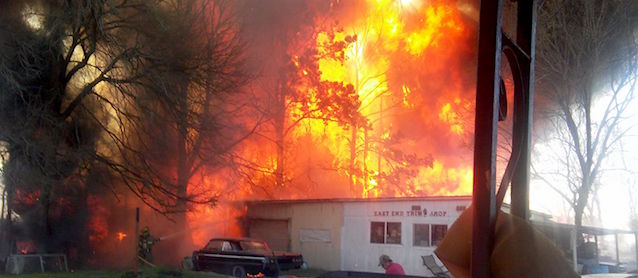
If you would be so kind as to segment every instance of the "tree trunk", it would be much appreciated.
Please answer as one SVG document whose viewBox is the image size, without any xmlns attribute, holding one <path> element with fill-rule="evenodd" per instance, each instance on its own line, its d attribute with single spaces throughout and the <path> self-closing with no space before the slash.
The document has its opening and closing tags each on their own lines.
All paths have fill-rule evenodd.
<svg viewBox="0 0 638 278">
<path fill-rule="evenodd" d="M 575 228 L 577 232 L 577 239 L 579 244 L 584 241 L 582 234 L 583 217 L 584 211 L 588 203 L 591 185 L 591 180 L 587 178 L 583 178 L 582 184 L 580 188 L 576 205 L 574 209 L 574 220 Z"/>
<path fill-rule="evenodd" d="M 367 160 L 369 148 L 368 132 L 368 128 L 364 127 L 364 140 L 363 161 L 363 187 L 366 192 L 366 196 L 364 197 L 368 197 L 368 189 L 369 178 L 367 164 Z"/>
<path fill-rule="evenodd" d="M 378 134 L 379 132 L 378 138 L 377 157 L 377 175 L 376 179 L 377 183 L 377 187 L 382 191 L 383 191 L 382 185 L 385 185 L 381 179 L 382 169 L 382 163 L 383 145 L 384 147 L 383 140 L 384 136 L 383 119 L 383 97 L 379 97 L 379 119 Z"/>
<path fill-rule="evenodd" d="M 49 213 L 51 201 L 50 199 L 51 197 L 49 185 L 45 185 L 41 190 L 41 194 L 40 199 L 42 208 L 41 217 L 44 228 L 41 232 L 35 232 L 40 234 L 35 240 L 40 242 L 37 247 L 37 252 L 45 253 L 50 252 L 52 247 L 50 243 L 55 243 L 51 238 L 52 233 L 51 220 L 49 216 Z"/>
<path fill-rule="evenodd" d="M 3 186 L 2 199 L 2 206 L 0 218 L 0 223 L 4 223 L 5 218 L 5 214 L 4 213 L 6 208 L 6 204 L 7 192 L 6 185 L 4 188 Z"/>
<path fill-rule="evenodd" d="M 574 211 L 575 211 L 574 221 L 576 233 L 577 241 L 577 246 L 584 242 L 584 239 L 582 233 L 582 219 L 584 208 L 584 206 L 577 205 Z"/>
<path fill-rule="evenodd" d="M 284 132 L 285 122 L 285 110 L 280 110 L 276 112 L 275 119 L 275 142 L 277 151 L 276 154 L 275 180 L 275 187 L 280 188 L 284 186 L 284 176 L 285 162 L 284 158 L 285 154 L 285 150 L 284 146 L 285 142 L 285 136 Z M 285 103 L 281 101 L 282 107 L 285 107 Z"/>
<path fill-rule="evenodd" d="M 13 196 L 12 192 L 12 188 L 10 184 L 5 184 L 3 195 L 3 213 L 6 212 L 6 215 L 3 215 L 1 225 L 2 223 L 1 232 L 0 230 L 1 235 L 0 240 L 5 243 L 0 246 L 0 257 L 5 258 L 13 251 L 14 241 L 14 236 L 11 229 L 12 223 L 11 213 L 12 209 L 11 201 Z"/>
<path fill-rule="evenodd" d="M 357 131 L 356 124 L 353 123 L 352 127 L 352 131 L 350 145 L 350 167 L 349 172 L 350 174 L 349 179 L 349 183 L 351 192 L 356 196 L 354 197 L 360 197 L 360 195 L 357 188 L 357 184 L 356 180 L 357 176 L 355 173 L 356 169 L 355 170 L 356 151 Z"/>
<path fill-rule="evenodd" d="M 274 115 L 273 113 L 274 120 L 275 142 L 277 151 L 276 154 L 275 181 L 275 187 L 280 188 L 284 186 L 285 158 L 284 160 L 285 152 L 285 143 L 286 131 L 285 133 L 286 125 L 286 117 L 287 113 L 286 100 L 289 94 L 286 82 L 286 78 L 284 73 L 280 71 L 280 75 L 277 81 L 276 91 L 277 90 L 274 102 Z"/>
<path fill-rule="evenodd" d="M 188 185 L 190 178 L 190 170 L 191 168 L 188 162 L 188 148 L 187 144 L 188 128 L 187 130 L 188 122 L 187 115 L 189 106 L 187 102 L 188 94 L 186 86 L 179 86 L 177 91 L 182 94 L 179 104 L 178 116 L 179 118 L 177 122 L 178 127 L 177 142 L 177 163 L 176 167 L 177 175 L 176 179 L 177 185 L 177 192 L 176 209 L 178 212 L 176 216 L 176 220 L 179 228 L 186 228 L 186 224 L 187 196 Z"/>
<path fill-rule="evenodd" d="M 187 208 L 187 195 L 188 185 L 190 178 L 190 168 L 188 164 L 187 159 L 186 142 L 184 134 L 178 134 L 177 146 L 178 144 L 177 155 L 177 191 L 176 209 L 178 212 L 177 216 L 178 224 L 185 224 L 184 220 Z"/>
</svg>

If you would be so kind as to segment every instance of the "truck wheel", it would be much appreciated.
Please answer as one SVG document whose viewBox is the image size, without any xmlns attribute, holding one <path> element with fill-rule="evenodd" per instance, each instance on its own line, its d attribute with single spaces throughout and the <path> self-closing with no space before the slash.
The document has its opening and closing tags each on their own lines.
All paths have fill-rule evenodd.
<svg viewBox="0 0 638 278">
<path fill-rule="evenodd" d="M 245 267 L 239 266 L 234 266 L 233 265 L 232 274 L 233 277 L 246 278 L 246 272 L 244 268 Z"/>
</svg>

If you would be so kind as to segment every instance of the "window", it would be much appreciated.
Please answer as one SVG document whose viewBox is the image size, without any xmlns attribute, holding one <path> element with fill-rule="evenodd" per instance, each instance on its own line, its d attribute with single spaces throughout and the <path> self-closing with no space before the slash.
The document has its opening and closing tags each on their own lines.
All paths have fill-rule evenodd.
<svg viewBox="0 0 638 278">
<path fill-rule="evenodd" d="M 428 224 L 414 224 L 414 237 L 413 246 L 430 246 L 430 225 Z"/>
<path fill-rule="evenodd" d="M 401 223 L 399 222 L 388 222 L 387 225 L 387 232 L 386 239 L 387 237 L 386 243 L 391 244 L 401 244 Z"/>
<path fill-rule="evenodd" d="M 432 228 L 432 245 L 437 246 L 438 246 L 444 237 L 447 231 L 447 225 L 434 225 L 433 223 Z"/>
<path fill-rule="evenodd" d="M 430 246 L 438 246 L 444 237 L 447 231 L 447 225 L 433 224 L 414 224 L 413 231 L 413 246 L 421 246 L 425 247 Z"/>
<path fill-rule="evenodd" d="M 371 222 L 370 237 L 370 243 L 393 244 L 401 244 L 401 222 Z"/>
<path fill-rule="evenodd" d="M 385 226 L 385 222 L 371 222 L 371 231 L 370 242 L 373 243 L 385 243 L 384 238 L 385 240 L 385 233 L 384 235 Z"/>
<path fill-rule="evenodd" d="M 206 247 L 206 249 L 211 250 L 220 251 L 222 250 L 222 246 L 223 242 L 221 241 L 217 241 L 217 240 L 215 241 L 210 241 Z"/>
<path fill-rule="evenodd" d="M 238 246 L 234 249 L 237 250 L 258 251 L 260 251 L 269 252 L 270 250 L 268 246 L 265 242 L 259 241 L 246 240 L 244 241 L 240 241 Z"/>
<path fill-rule="evenodd" d="M 229 242 L 225 241 L 224 240 L 222 247 L 222 251 L 228 251 L 232 250 L 231 244 Z"/>
</svg>

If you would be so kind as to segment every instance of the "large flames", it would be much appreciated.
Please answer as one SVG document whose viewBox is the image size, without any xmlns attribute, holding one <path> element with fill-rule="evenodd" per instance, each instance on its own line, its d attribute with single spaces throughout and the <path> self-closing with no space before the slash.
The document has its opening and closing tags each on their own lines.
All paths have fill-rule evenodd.
<svg viewBox="0 0 638 278">
<path fill-rule="evenodd" d="M 471 96 L 462 85 L 463 71 L 450 62 L 460 56 L 460 52 L 467 51 L 464 46 L 470 36 L 454 3 L 443 1 L 378 1 L 367 1 L 360 18 L 354 18 L 337 30 L 318 31 L 316 36 L 317 48 L 322 48 L 326 41 L 349 43 L 344 51 L 346 58 L 344 62 L 339 63 L 332 59 L 321 58 L 318 63 L 322 79 L 353 84 L 361 102 L 359 111 L 371 126 L 357 130 L 357 134 L 366 132 L 363 144 L 372 151 L 363 154 L 364 158 L 361 164 L 367 171 L 357 177 L 357 183 L 364 189 L 356 192 L 362 197 L 421 195 L 451 195 L 471 193 L 471 169 L 468 162 L 463 165 L 446 165 L 446 160 L 434 157 L 434 161 L 420 163 L 408 157 L 401 157 L 393 163 L 402 166 L 415 166 L 417 172 L 402 183 L 389 180 L 395 166 L 388 156 L 386 146 L 403 131 L 393 127 L 396 120 L 443 127 L 443 132 L 436 135 L 460 142 L 466 139 L 469 122 L 462 119 L 461 114 L 467 114 L 471 108 L 471 100 L 463 97 Z M 423 156 L 438 153 L 434 151 L 419 152 L 416 145 L 409 146 L 418 138 L 412 138 L 402 142 L 401 149 Z M 429 110 L 423 119 L 403 119 L 418 110 Z M 422 86 L 420 82 L 439 83 L 439 91 L 426 91 L 431 84 Z M 338 154 L 339 144 L 333 144 L 328 147 Z M 405 76 L 402 67 L 414 69 Z M 436 101 L 432 103 L 423 102 L 428 97 Z M 422 82 L 419 78 L 432 78 Z M 438 113 L 438 119 L 432 119 Z M 403 187 L 407 190 L 395 190 Z"/>
<path fill-rule="evenodd" d="M 262 123 L 249 138 L 236 148 L 233 164 L 211 176 L 200 171 L 189 181 L 188 194 L 194 194 L 205 189 L 218 193 L 220 202 L 213 206 L 197 205 L 187 215 L 188 228 L 168 231 L 151 227 L 156 236 L 175 237 L 187 233 L 195 245 L 200 246 L 213 235 L 241 235 L 242 231 L 235 221 L 246 212 L 236 201 L 251 199 L 329 198 L 340 197 L 365 198 L 381 197 L 463 195 L 471 194 L 472 173 L 471 140 L 474 91 L 475 11 L 467 5 L 451 0 L 384 0 L 344 1 L 334 0 L 323 4 L 289 1 L 298 8 L 281 7 L 261 1 L 247 1 L 258 17 L 249 13 L 245 20 L 265 20 L 247 26 L 246 38 L 249 51 L 262 71 L 249 87 L 257 103 L 258 121 Z M 125 203 L 129 212 L 117 215 L 100 196 L 87 197 L 89 241 L 92 247 L 109 245 L 115 249 L 128 248 L 132 257 L 137 237 L 133 229 L 133 204 Z M 21 205 L 30 206 L 38 202 L 40 192 L 18 192 L 16 199 Z M 121 228 L 108 221 L 114 218 L 122 218 Z M 286 11 L 272 12 L 263 9 L 280 9 Z M 142 225 L 150 223 L 149 218 L 143 218 Z M 34 247 L 26 246 L 23 253 Z"/>
<path fill-rule="evenodd" d="M 267 30 L 274 39 L 247 38 L 250 45 L 262 53 L 268 48 L 266 56 L 259 56 L 273 68 L 252 84 L 264 105 L 281 107 L 262 109 L 273 112 L 272 126 L 260 129 L 257 137 L 240 147 L 246 168 L 241 177 L 232 181 L 238 188 L 229 199 L 233 200 L 269 198 L 283 199 L 289 198 L 370 197 L 446 195 L 470 195 L 472 186 L 471 140 L 474 91 L 474 48 L 476 26 L 471 9 L 454 1 L 369 0 L 365 1 L 331 1 L 328 7 L 306 7 L 314 16 L 312 26 Z M 189 214 L 190 227 L 202 227 L 202 219 L 212 219 L 211 226 L 217 226 L 217 233 L 236 234 L 238 229 L 218 226 L 242 214 L 242 210 L 224 206 L 221 208 L 200 208 Z M 224 173 L 222 178 L 204 180 L 204 185 L 213 188 L 226 188 L 230 174 Z M 194 243 L 203 243 L 211 234 L 203 231 L 192 233 Z"/>
</svg>

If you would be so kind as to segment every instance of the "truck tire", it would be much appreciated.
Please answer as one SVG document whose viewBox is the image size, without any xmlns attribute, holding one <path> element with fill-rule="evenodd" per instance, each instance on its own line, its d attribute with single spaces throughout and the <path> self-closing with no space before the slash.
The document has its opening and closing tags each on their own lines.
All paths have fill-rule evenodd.
<svg viewBox="0 0 638 278">
<path fill-rule="evenodd" d="M 232 267 L 232 277 L 245 278 L 246 278 L 246 272 L 244 268 L 244 267 L 237 265 Z"/>
</svg>

